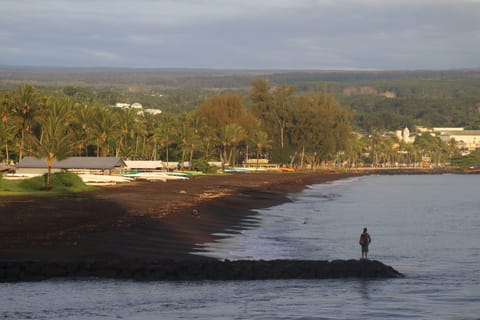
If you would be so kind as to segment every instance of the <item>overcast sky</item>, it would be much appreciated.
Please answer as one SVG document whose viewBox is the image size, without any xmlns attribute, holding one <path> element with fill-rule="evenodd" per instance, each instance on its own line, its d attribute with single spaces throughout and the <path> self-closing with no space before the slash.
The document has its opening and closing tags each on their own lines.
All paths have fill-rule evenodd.
<svg viewBox="0 0 480 320">
<path fill-rule="evenodd" d="M 480 67 L 480 0 L 157 0 L 0 0 L 0 65 L 92 67 L 98 66 L 123 67 L 254 69 L 446 69 Z"/>
</svg>

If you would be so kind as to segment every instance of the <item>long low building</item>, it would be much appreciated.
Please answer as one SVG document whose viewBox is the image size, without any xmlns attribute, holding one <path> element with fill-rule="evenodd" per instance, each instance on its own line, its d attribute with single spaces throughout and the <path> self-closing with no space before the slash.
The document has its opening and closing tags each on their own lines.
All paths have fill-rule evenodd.
<svg viewBox="0 0 480 320">
<path fill-rule="evenodd" d="M 453 139 L 457 144 L 457 148 L 458 148 L 464 151 L 471 152 L 476 150 L 480 148 L 480 130 L 461 130 L 455 131 L 444 131 L 440 132 L 439 136 L 442 141 L 447 142 L 451 141 Z"/>
<path fill-rule="evenodd" d="M 189 162 L 183 162 L 183 164 L 177 161 L 168 161 L 170 162 L 159 160 L 125 160 L 126 170 L 133 171 L 140 171 L 144 172 L 153 171 L 170 170 L 174 170 L 180 167 L 185 168 L 189 168 L 190 166 Z"/>
<path fill-rule="evenodd" d="M 126 168 L 127 170 L 140 171 L 152 171 L 165 170 L 166 168 L 166 163 L 160 160 L 155 161 L 135 160 L 125 160 Z"/>
<path fill-rule="evenodd" d="M 70 157 L 63 160 L 59 160 L 54 163 L 52 167 L 52 172 L 63 172 L 67 171 L 79 173 L 111 174 L 121 172 L 125 169 L 126 165 L 122 159 L 118 157 Z M 48 171 L 46 160 L 33 157 L 26 157 L 20 160 L 16 166 L 16 172 L 19 174 L 29 173 L 30 174 L 42 174 Z"/>
</svg>

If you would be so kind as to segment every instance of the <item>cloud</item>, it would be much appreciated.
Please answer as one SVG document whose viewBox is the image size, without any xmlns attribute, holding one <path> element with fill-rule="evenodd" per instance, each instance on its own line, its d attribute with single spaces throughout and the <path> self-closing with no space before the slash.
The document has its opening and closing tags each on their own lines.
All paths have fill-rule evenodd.
<svg viewBox="0 0 480 320">
<path fill-rule="evenodd" d="M 476 0 L 401 0 L 384 1 L 376 0 L 263 0 L 234 0 L 230 1 L 214 0 L 141 0 L 137 1 L 117 0 L 94 1 L 54 0 L 3 0 L 0 15 L 1 45 L 0 60 L 12 64 L 29 64 L 44 65 L 53 63 L 77 66 L 175 67 L 252 68 L 308 68 L 435 69 L 462 67 L 478 67 L 480 24 L 480 2 Z M 14 54 L 20 50 L 22 54 Z"/>
</svg>

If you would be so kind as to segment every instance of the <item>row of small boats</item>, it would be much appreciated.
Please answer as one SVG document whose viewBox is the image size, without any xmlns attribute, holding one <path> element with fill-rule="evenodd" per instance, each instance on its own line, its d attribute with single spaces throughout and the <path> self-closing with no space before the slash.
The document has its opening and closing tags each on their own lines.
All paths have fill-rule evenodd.
<svg viewBox="0 0 480 320">
<path fill-rule="evenodd" d="M 138 181 L 165 182 L 173 180 L 188 180 L 191 176 L 204 174 L 196 171 L 176 171 L 172 172 L 162 171 L 153 171 L 151 172 L 131 172 L 113 175 L 82 173 L 78 173 L 78 175 L 86 185 L 113 185 L 119 183 L 128 183 L 134 181 Z M 225 173 L 245 173 L 266 171 L 265 169 L 259 168 L 230 167 L 224 170 Z M 3 178 L 10 180 L 22 180 L 32 178 L 43 174 L 29 174 L 25 173 L 21 174 L 14 174 L 10 173 L 3 176 Z M 275 170 L 281 171 L 294 170 L 290 168 L 279 168 Z"/>
<path fill-rule="evenodd" d="M 190 176 L 201 174 L 196 172 L 165 172 L 162 171 L 158 172 L 135 172 L 113 175 L 79 173 L 78 175 L 86 185 L 111 185 L 119 183 L 128 183 L 134 181 L 158 181 L 165 182 L 173 180 L 188 180 Z M 2 177 L 8 180 L 23 180 L 42 175 L 43 174 L 20 174 L 7 174 Z"/>
<path fill-rule="evenodd" d="M 134 181 L 138 181 L 165 182 L 173 180 L 188 180 L 191 174 L 184 172 L 134 172 L 130 173 L 126 173 L 118 175 L 109 175 L 87 174 L 78 174 L 84 183 L 92 185 L 93 184 L 107 184 L 126 183 Z"/>
</svg>

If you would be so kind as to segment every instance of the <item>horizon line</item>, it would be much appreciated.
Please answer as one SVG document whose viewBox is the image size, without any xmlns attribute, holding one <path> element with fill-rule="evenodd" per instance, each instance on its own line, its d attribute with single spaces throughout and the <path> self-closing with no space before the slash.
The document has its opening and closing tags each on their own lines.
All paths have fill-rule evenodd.
<svg viewBox="0 0 480 320">
<path fill-rule="evenodd" d="M 20 65 L 4 65 L 0 64 L 0 68 L 5 69 L 45 69 L 84 70 L 90 70 L 94 69 L 109 70 L 142 70 L 146 71 L 151 70 L 187 71 L 215 71 L 219 72 L 223 71 L 250 72 L 368 72 L 431 72 L 454 71 L 480 71 L 480 67 L 453 68 L 437 69 L 432 68 L 400 69 L 396 69 L 356 68 L 273 68 L 242 68 L 198 67 L 145 67 L 109 66 L 56 66 Z"/>
</svg>

